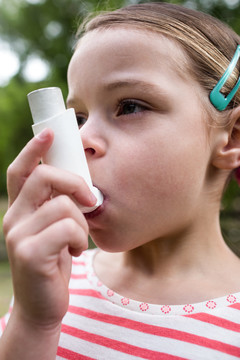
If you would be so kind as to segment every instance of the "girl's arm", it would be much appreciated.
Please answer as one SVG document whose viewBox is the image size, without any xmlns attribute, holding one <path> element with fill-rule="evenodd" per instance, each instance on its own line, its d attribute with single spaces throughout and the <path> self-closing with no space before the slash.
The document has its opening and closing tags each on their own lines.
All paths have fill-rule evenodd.
<svg viewBox="0 0 240 360">
<path fill-rule="evenodd" d="M 69 301 L 68 286 L 71 270 L 71 255 L 79 256 L 83 250 L 87 248 L 88 240 L 88 225 L 82 213 L 75 204 L 79 203 L 84 206 L 93 206 L 96 200 L 93 196 L 85 183 L 79 176 L 45 165 L 38 165 L 41 158 L 49 148 L 53 139 L 52 131 L 46 130 L 40 136 L 31 140 L 8 169 L 8 177 L 9 208 L 4 218 L 3 225 L 12 274 L 14 294 L 14 303 L 12 312 L 7 326 L 0 342 L 0 360 L 22 359 L 26 360 L 55 359 L 61 324 L 62 319 L 67 310 Z"/>
<path fill-rule="evenodd" d="M 56 358 L 56 355 L 60 332 L 61 324 L 58 326 L 50 328 L 46 327 L 39 327 L 32 324 L 23 319 L 13 310 L 7 326 L 0 341 L 0 359 L 3 360 L 40 360 L 52 360 Z"/>
</svg>

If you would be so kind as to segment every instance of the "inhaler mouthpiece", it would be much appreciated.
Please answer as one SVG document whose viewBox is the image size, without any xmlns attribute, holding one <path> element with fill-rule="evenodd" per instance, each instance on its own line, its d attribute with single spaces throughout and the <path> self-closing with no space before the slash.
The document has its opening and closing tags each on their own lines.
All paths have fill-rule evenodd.
<svg viewBox="0 0 240 360">
<path fill-rule="evenodd" d="M 84 178 L 90 189 L 97 198 L 97 202 L 94 207 L 82 207 L 81 209 L 84 213 L 91 212 L 101 205 L 103 201 L 103 195 L 97 188 L 93 186 L 80 135 L 74 109 L 66 109 L 61 90 L 55 87 L 50 87 L 37 90 L 28 94 L 28 100 L 34 123 L 32 126 L 34 135 L 38 135 L 43 129 L 48 128 L 52 129 L 54 133 L 54 138 L 52 146 L 42 160 L 45 163 L 76 174 Z"/>
</svg>

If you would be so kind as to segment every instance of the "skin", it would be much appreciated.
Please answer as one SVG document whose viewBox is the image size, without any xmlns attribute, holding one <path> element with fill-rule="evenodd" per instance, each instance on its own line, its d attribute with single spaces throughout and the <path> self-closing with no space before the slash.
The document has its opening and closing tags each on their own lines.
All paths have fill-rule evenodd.
<svg viewBox="0 0 240 360">
<path fill-rule="evenodd" d="M 231 130 L 208 127 L 201 103 L 201 97 L 208 96 L 193 79 L 181 75 L 177 70 L 177 63 L 187 63 L 183 53 L 172 41 L 138 30 L 115 28 L 108 31 L 91 32 L 81 40 L 70 63 L 68 75 L 69 90 L 68 107 L 74 107 L 80 124 L 82 138 L 94 184 L 104 193 L 104 203 L 97 211 L 85 217 L 75 203 L 93 207 L 95 200 L 81 177 L 44 165 L 38 166 L 39 160 L 51 146 L 53 135 L 50 129 L 31 140 L 8 169 L 9 209 L 4 219 L 4 229 L 12 270 L 15 301 L 11 317 L 0 343 L 0 359 L 23 359 L 55 359 L 62 318 L 67 310 L 68 302 L 68 284 L 71 268 L 71 255 L 78 256 L 87 247 L 88 232 L 101 249 L 94 259 L 95 272 L 105 284 L 123 295 L 142 301 L 163 304 L 177 304 L 199 301 L 239 290 L 239 260 L 227 247 L 222 238 L 219 225 L 220 194 L 230 170 L 240 165 L 240 151 L 236 135 L 238 131 L 239 109 L 234 110 L 231 116 Z M 235 134 L 233 142 L 231 132 Z"/>
<path fill-rule="evenodd" d="M 126 42 L 127 32 L 122 30 L 114 35 L 118 46 L 112 51 L 114 40 L 107 32 L 96 41 L 96 34 L 89 34 L 81 42 L 70 64 L 68 80 L 70 85 L 68 104 L 75 107 L 76 113 L 88 119 L 81 131 L 83 142 L 86 149 L 87 157 L 94 181 L 100 188 L 106 197 L 105 208 L 101 217 L 88 221 L 92 235 L 99 246 L 108 251 L 125 251 L 135 248 L 152 240 L 171 235 L 169 229 L 174 233 L 191 221 L 192 213 L 200 210 L 198 205 L 202 200 L 202 190 L 206 169 L 206 163 L 209 158 L 211 149 L 208 149 L 205 124 L 200 120 L 199 103 L 193 89 L 194 83 L 187 84 L 179 77 L 173 67 L 169 68 L 169 50 L 173 51 L 173 44 L 162 39 L 163 44 L 168 43 L 164 48 L 152 46 L 152 53 L 147 44 L 147 36 L 142 36 L 140 44 L 136 46 L 137 31 L 133 33 Z M 137 99 L 139 103 L 135 113 L 123 116 L 117 114 L 121 99 Z M 152 86 L 151 92 L 143 86 L 117 85 L 119 81 L 142 81 Z M 186 103 L 182 101 L 182 92 L 189 99 Z M 155 42 L 159 44 L 159 37 L 151 36 Z M 182 204 L 185 204 L 186 213 L 182 213 Z M 197 149 L 204 149 L 204 157 Z M 141 232 L 136 231 L 141 223 Z M 97 67 L 97 74 L 91 71 Z M 107 169 L 104 177 L 102 169 Z M 174 146 L 169 142 L 174 140 Z M 104 51 L 101 50 L 104 42 Z M 180 52 L 177 48 L 177 57 Z"/>
<path fill-rule="evenodd" d="M 91 235 L 96 244 L 105 251 L 97 254 L 94 264 L 96 273 L 105 284 L 117 292 L 134 299 L 163 304 L 176 304 L 201 301 L 239 290 L 239 279 L 233 279 L 222 265 L 225 261 L 233 265 L 230 271 L 239 271 L 239 261 L 226 246 L 222 237 L 219 224 L 220 195 L 228 171 L 220 173 L 214 162 L 220 148 L 228 139 L 228 133 L 209 128 L 200 100 L 207 95 L 194 80 L 176 71 L 177 63 L 186 64 L 186 59 L 182 51 L 174 42 L 153 34 L 136 30 L 131 32 L 123 29 L 116 29 L 110 31 L 91 32 L 82 39 L 71 61 L 68 74 L 69 90 L 68 105 L 74 107 L 82 126 L 81 134 L 91 172 L 95 183 L 105 195 L 102 214 L 88 220 Z M 137 104 L 130 106 L 127 99 L 135 99 Z M 224 287 L 222 279 L 226 279 Z"/>
</svg>

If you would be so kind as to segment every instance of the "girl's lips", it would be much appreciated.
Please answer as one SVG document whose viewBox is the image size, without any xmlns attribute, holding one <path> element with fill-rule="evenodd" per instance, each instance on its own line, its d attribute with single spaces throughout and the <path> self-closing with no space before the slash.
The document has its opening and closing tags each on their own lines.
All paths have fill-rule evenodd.
<svg viewBox="0 0 240 360">
<path fill-rule="evenodd" d="M 104 200 L 103 203 L 97 208 L 93 211 L 88 213 L 85 213 L 84 215 L 86 219 L 86 220 L 95 218 L 96 217 L 102 213 L 104 209 Z"/>
<path fill-rule="evenodd" d="M 86 219 L 86 220 L 91 219 L 92 219 L 98 216 L 104 211 L 105 203 L 105 195 L 103 195 L 103 203 L 93 211 L 92 212 L 86 213 L 84 215 Z"/>
</svg>

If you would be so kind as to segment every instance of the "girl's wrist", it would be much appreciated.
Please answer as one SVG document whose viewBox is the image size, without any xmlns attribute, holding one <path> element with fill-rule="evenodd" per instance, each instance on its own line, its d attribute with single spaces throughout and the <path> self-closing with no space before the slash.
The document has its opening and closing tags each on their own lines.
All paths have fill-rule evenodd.
<svg viewBox="0 0 240 360">
<path fill-rule="evenodd" d="M 21 324 L 31 331 L 36 332 L 43 333 L 41 334 L 47 333 L 50 335 L 51 333 L 55 333 L 56 331 L 60 331 L 61 327 L 62 319 L 56 320 L 51 319 L 50 317 L 48 318 L 43 319 L 41 315 L 37 318 L 30 315 L 26 312 L 22 310 L 20 306 L 19 305 L 18 307 L 16 303 L 13 307 L 12 314 L 11 312 L 11 317 L 15 319 L 16 322 Z"/>
<path fill-rule="evenodd" d="M 33 360 L 31 359 L 40 360 L 55 360 L 61 328 L 61 322 L 44 324 L 33 321 L 16 309 L 13 309 L 9 320 L 1 339 L 0 354 L 0 358 L 4 360 L 15 360 L 16 358 L 19 360 Z"/>
</svg>

